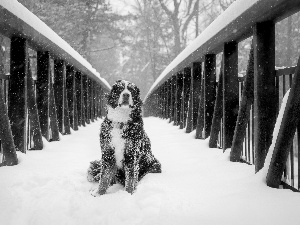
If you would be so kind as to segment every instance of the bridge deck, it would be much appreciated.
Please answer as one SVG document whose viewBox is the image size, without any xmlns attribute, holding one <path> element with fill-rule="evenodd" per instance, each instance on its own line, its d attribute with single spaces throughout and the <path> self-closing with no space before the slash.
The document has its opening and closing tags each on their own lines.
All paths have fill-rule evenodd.
<svg viewBox="0 0 300 225">
<path fill-rule="evenodd" d="M 33 225 L 48 224 L 132 224 L 247 224 L 299 224 L 300 195 L 287 190 L 280 190 L 267 187 L 263 182 L 260 174 L 254 175 L 254 167 L 245 164 L 229 162 L 229 153 L 218 149 L 209 149 L 207 141 L 194 139 L 195 132 L 188 134 L 164 120 L 153 118 L 145 118 L 145 127 L 151 139 L 154 154 L 162 164 L 163 174 L 148 174 L 140 183 L 135 194 L 131 196 L 119 185 L 115 185 L 108 190 L 109 194 L 96 198 L 89 195 L 89 190 L 97 186 L 86 181 L 85 173 L 90 161 L 99 158 L 100 154 L 98 135 L 101 121 L 97 121 L 68 136 L 63 136 L 61 141 L 48 143 L 45 149 L 41 151 L 28 151 L 26 155 L 19 153 L 20 165 L 12 167 L 3 167 L 0 171 L 0 224 L 29 224 Z"/>
</svg>

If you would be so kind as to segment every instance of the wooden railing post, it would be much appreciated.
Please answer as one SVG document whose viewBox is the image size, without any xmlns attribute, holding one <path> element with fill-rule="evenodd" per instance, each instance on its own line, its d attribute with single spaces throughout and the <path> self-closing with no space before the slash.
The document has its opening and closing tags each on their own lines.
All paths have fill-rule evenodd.
<svg viewBox="0 0 300 225">
<path fill-rule="evenodd" d="M 176 76 L 172 76 L 171 79 L 171 104 L 170 117 L 170 121 L 168 122 L 171 122 L 175 120 L 175 107 L 176 97 L 177 99 L 176 94 Z"/>
<path fill-rule="evenodd" d="M 199 104 L 199 98 L 201 86 L 201 64 L 200 62 L 196 62 L 192 64 L 191 75 L 190 89 L 189 102 L 189 106 L 188 110 L 187 119 L 186 133 L 189 133 L 195 129 L 197 124 L 197 115 Z"/>
<path fill-rule="evenodd" d="M 204 68 L 204 80 L 203 78 L 204 84 L 204 130 L 203 139 L 207 138 L 210 134 L 211 127 L 213 115 L 215 99 L 216 97 L 216 89 L 215 91 L 216 83 L 216 55 L 214 54 L 207 54 L 209 55 L 205 55 Z"/>
<path fill-rule="evenodd" d="M 180 125 L 180 116 L 181 112 L 182 98 L 183 81 L 183 76 L 181 72 L 177 74 L 177 78 L 176 93 L 177 98 L 176 99 L 176 112 L 175 110 L 176 120 L 174 121 L 174 125 Z"/>
<path fill-rule="evenodd" d="M 67 99 L 66 80 L 66 66 L 64 61 L 56 59 L 55 61 L 54 59 L 54 83 L 53 85 L 55 98 L 56 108 L 58 123 L 59 130 L 61 134 L 70 134 L 70 123 L 68 107 Z"/>
<path fill-rule="evenodd" d="M 224 48 L 223 52 L 224 56 L 223 65 L 223 138 L 224 142 L 223 147 L 224 152 L 226 149 L 231 147 L 237 118 L 239 106 L 239 92 L 238 87 L 239 89 L 238 76 L 238 46 L 236 42 L 230 42 L 224 44 Z"/>
<path fill-rule="evenodd" d="M 273 21 L 266 21 L 268 22 L 257 23 L 254 28 L 253 40 L 254 46 L 254 125 L 255 131 L 254 136 L 255 148 L 255 171 L 257 172 L 262 168 L 270 145 L 272 141 L 272 132 L 275 124 L 277 104 L 275 82 L 275 25 Z"/>
<path fill-rule="evenodd" d="M 164 85 L 164 118 L 167 119 L 168 117 L 168 80 L 167 80 Z"/>
<path fill-rule="evenodd" d="M 81 75 L 81 108 L 82 112 L 81 113 L 82 117 L 82 121 L 81 122 L 83 126 L 86 126 L 86 75 L 82 74 Z"/>
<path fill-rule="evenodd" d="M 38 51 L 37 54 L 37 79 L 36 83 L 37 99 L 37 107 L 38 105 L 40 123 L 42 135 L 46 138 L 46 140 L 50 141 L 50 137 L 49 126 L 50 128 L 49 119 L 49 104 L 50 98 L 49 94 L 50 72 L 50 56 L 49 52 L 42 52 Z"/>
<path fill-rule="evenodd" d="M 94 83 L 96 84 L 95 89 L 95 114 L 96 118 L 99 118 L 100 116 L 100 109 L 99 111 L 100 99 L 99 101 L 100 97 L 100 91 L 98 83 Z"/>
<path fill-rule="evenodd" d="M 217 94 L 215 102 L 214 111 L 213 116 L 211 129 L 209 143 L 209 147 L 211 148 L 215 148 L 217 147 L 218 139 L 219 131 L 220 133 L 222 115 L 223 113 L 223 65 L 222 67 L 223 62 L 223 60 L 221 64 L 221 69 L 220 71 L 218 85 L 217 90 Z"/>
<path fill-rule="evenodd" d="M 166 83 L 167 87 L 166 89 L 167 93 L 166 92 L 167 96 L 166 111 L 166 119 L 169 119 L 170 122 L 171 110 L 171 79 L 169 78 Z"/>
<path fill-rule="evenodd" d="M 5 102 L 5 98 L 3 94 L 2 85 L 0 85 L 0 125 L 1 123 L 0 130 L 0 136 L 1 144 L 3 149 L 3 153 L 4 159 L 0 166 L 11 166 L 16 165 L 18 164 L 18 160 L 14 143 L 13 136 L 11 130 L 11 126 L 9 120 L 7 109 L 7 106 Z"/>
<path fill-rule="evenodd" d="M 74 96 L 75 91 L 74 84 L 74 69 L 72 66 L 68 65 L 66 71 L 66 84 L 67 94 L 68 106 L 70 122 L 70 127 L 72 127 L 74 131 L 74 122 L 75 118 L 74 115 L 74 111 L 75 107 L 74 102 L 75 101 Z"/>
<path fill-rule="evenodd" d="M 82 106 L 82 76 L 80 71 L 76 71 L 75 75 L 76 89 L 76 96 L 77 110 L 77 114 L 78 126 L 81 126 L 82 124 Z"/>
<path fill-rule="evenodd" d="M 193 62 L 193 67 L 192 71 L 193 77 L 193 129 L 196 129 L 197 123 L 198 111 L 200 100 L 201 87 L 202 75 L 202 63 L 200 62 L 195 62 L 194 64 Z"/>
<path fill-rule="evenodd" d="M 89 78 L 87 78 L 87 106 L 86 110 L 87 120 L 87 124 L 90 124 L 91 118 L 91 79 Z"/>
<path fill-rule="evenodd" d="M 100 96 L 99 101 L 100 99 L 100 107 L 99 105 L 100 109 L 100 118 L 104 117 L 105 113 L 104 102 L 104 92 L 102 87 L 98 87 L 100 88 L 99 98 Z"/>
<path fill-rule="evenodd" d="M 91 118 L 91 122 L 94 122 L 94 82 L 91 78 L 90 81 L 90 113 L 91 117 L 89 118 Z"/>
<path fill-rule="evenodd" d="M 174 111 L 173 113 L 174 107 L 174 77 L 172 76 L 169 80 L 169 99 L 170 97 L 169 102 L 169 123 L 173 121 L 174 119 Z"/>
<path fill-rule="evenodd" d="M 11 128 L 12 133 L 16 150 L 26 153 L 26 141 L 25 132 L 26 124 L 25 119 L 26 107 L 25 84 L 25 77 L 28 76 L 28 60 L 27 43 L 26 39 L 19 37 L 11 37 L 11 48 L 10 63 L 11 61 L 10 70 L 9 92 L 8 111 L 8 115 L 10 120 Z"/>
<path fill-rule="evenodd" d="M 243 148 L 243 142 L 245 137 L 247 124 L 250 118 L 250 109 L 254 99 L 254 93 L 253 89 L 254 85 L 254 59 L 253 46 L 252 44 L 251 50 L 249 56 L 248 64 L 246 73 L 245 82 L 242 94 L 242 99 L 240 104 L 238 117 L 235 129 L 234 138 L 233 137 L 232 148 L 230 154 L 230 161 L 237 162 L 241 160 L 241 156 Z"/>
<path fill-rule="evenodd" d="M 49 94 L 49 117 L 50 121 L 49 126 L 49 130 L 51 131 L 50 136 L 51 134 L 51 141 L 59 141 L 59 130 L 57 121 L 56 106 L 54 92 L 53 84 L 52 79 L 53 81 L 52 76 L 53 74 L 50 73 Z"/>
<path fill-rule="evenodd" d="M 205 100 L 204 95 L 205 97 L 204 77 L 202 73 L 201 75 L 201 88 L 199 98 L 199 103 L 197 115 L 196 136 L 195 134 L 195 138 L 198 139 L 202 139 L 204 138 L 203 134 L 204 126 L 205 128 L 204 121 L 205 104 Z"/>
<path fill-rule="evenodd" d="M 58 125 L 60 133 L 64 134 L 64 115 L 64 79 L 65 73 L 64 75 L 65 69 L 65 64 L 63 60 L 56 60 L 58 59 L 54 60 L 54 83 L 53 85 L 55 98 L 56 106 L 56 110 L 58 122 Z"/>
<path fill-rule="evenodd" d="M 85 123 L 89 124 L 88 115 L 88 78 L 85 74 L 83 77 L 83 99 L 84 111 L 84 115 Z"/>
<path fill-rule="evenodd" d="M 27 82 L 27 98 L 29 126 L 30 128 L 29 130 L 27 140 L 28 138 L 28 144 L 27 144 L 31 150 L 42 150 L 43 148 L 42 134 L 41 131 L 39 117 L 37 105 L 37 101 L 35 87 L 34 82 L 31 71 L 30 64 L 29 62 L 28 65 L 28 75 L 26 80 Z"/>
<path fill-rule="evenodd" d="M 78 118 L 78 106 L 79 102 L 78 104 L 77 92 L 79 84 L 77 77 L 76 79 L 76 75 L 78 72 L 74 67 L 73 78 L 73 91 L 74 89 L 73 96 L 74 101 L 73 104 L 74 108 L 73 109 L 73 114 L 74 118 L 73 123 L 73 128 L 75 131 L 78 130 L 79 121 Z"/>
<path fill-rule="evenodd" d="M 190 93 L 191 77 L 191 68 L 189 67 L 185 67 L 183 71 L 183 79 L 182 104 L 181 124 L 180 128 L 183 129 L 185 126 L 186 128 L 186 122 L 188 107 L 188 102 Z"/>
<path fill-rule="evenodd" d="M 267 174 L 266 181 L 267 185 L 271 187 L 278 188 L 281 183 L 283 173 L 286 167 L 286 163 L 290 154 L 292 154 L 290 151 L 292 145 L 296 130 L 299 126 L 299 119 L 300 107 L 300 95 L 299 97 L 300 89 L 300 57 L 299 57 L 297 65 L 289 95 L 287 100 L 282 118 L 277 136 L 270 164 L 264 166 L 269 166 Z M 298 141 L 299 139 L 299 133 L 298 135 Z M 293 155 L 290 157 L 294 157 Z M 299 172 L 299 166 L 298 169 Z M 299 189 L 299 183 L 298 186 Z"/>
</svg>

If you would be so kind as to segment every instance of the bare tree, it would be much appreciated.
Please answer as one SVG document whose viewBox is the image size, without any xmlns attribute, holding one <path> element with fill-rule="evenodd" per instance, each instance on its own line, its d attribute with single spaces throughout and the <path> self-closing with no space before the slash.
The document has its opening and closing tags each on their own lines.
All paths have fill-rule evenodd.
<svg viewBox="0 0 300 225">
<path fill-rule="evenodd" d="M 168 16 L 171 22 L 173 28 L 174 36 L 174 44 L 173 51 L 176 57 L 176 55 L 178 55 L 186 44 L 187 34 L 187 32 L 189 25 L 193 18 L 197 16 L 199 4 L 199 0 L 172 0 L 170 4 L 169 1 L 165 0 L 158 0 L 162 8 Z"/>
</svg>

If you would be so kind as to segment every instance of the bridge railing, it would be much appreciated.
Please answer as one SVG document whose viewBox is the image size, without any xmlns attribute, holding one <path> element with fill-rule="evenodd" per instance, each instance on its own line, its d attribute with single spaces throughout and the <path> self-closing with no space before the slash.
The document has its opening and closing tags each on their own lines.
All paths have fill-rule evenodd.
<svg viewBox="0 0 300 225">
<path fill-rule="evenodd" d="M 209 147 L 219 147 L 225 150 L 231 147 L 230 160 L 244 162 L 255 165 L 255 173 L 263 168 L 268 151 L 272 141 L 272 135 L 281 102 L 283 95 L 292 82 L 292 75 L 296 68 L 275 69 L 275 24 L 300 10 L 300 1 L 288 0 L 257 0 L 249 1 L 237 0 L 207 28 L 169 64 L 152 86 L 146 96 L 144 102 L 144 116 L 156 116 L 167 119 L 175 125 L 179 125 L 181 129 L 185 128 L 187 133 L 196 130 L 196 138 L 204 139 L 209 137 Z M 290 151 L 288 162 L 283 174 L 276 175 L 279 177 L 283 176 L 284 185 L 289 186 L 295 190 L 300 190 L 298 179 L 300 164 L 298 157 L 299 149 L 298 134 L 296 131 L 296 136 Z M 252 36 L 252 43 L 245 78 L 240 78 L 238 74 L 238 43 Z M 217 80 L 216 66 L 218 53 L 222 55 L 221 69 Z"/>
<path fill-rule="evenodd" d="M 0 34 L 4 38 L 9 40 L 9 45 L 6 49 L 10 49 L 8 59 L 10 66 L 9 74 L 6 74 L 1 66 L 0 81 L 0 165 L 14 165 L 18 163 L 16 151 L 39 150 L 43 149 L 43 141 L 59 141 L 59 133 L 64 135 L 72 132 L 71 128 L 77 131 L 79 126 L 84 126 L 105 114 L 104 105 L 104 94 L 109 91 L 111 87 L 85 59 L 37 17 L 15 0 L 2 0 L 0 4 Z"/>
</svg>

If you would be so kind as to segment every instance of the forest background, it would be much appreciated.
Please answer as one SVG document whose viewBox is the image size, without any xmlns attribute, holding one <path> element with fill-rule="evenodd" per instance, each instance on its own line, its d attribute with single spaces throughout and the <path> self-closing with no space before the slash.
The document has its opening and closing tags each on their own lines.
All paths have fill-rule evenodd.
<svg viewBox="0 0 300 225">
<path fill-rule="evenodd" d="M 153 83 L 169 63 L 216 18 L 232 4 L 235 0 L 103 0 L 17 0 L 37 16 L 73 47 L 77 51 L 92 64 L 95 69 L 112 85 L 117 79 L 125 79 L 133 82 L 140 87 L 142 99 L 144 97 Z M 296 65 L 300 50 L 300 17 L 298 13 L 276 24 L 276 67 Z M 0 73 L 9 74 L 9 41 L 0 35 Z M 239 72 L 242 77 L 245 72 L 251 41 L 251 37 L 239 44 Z M 218 68 L 221 61 L 217 61 Z"/>
</svg>

